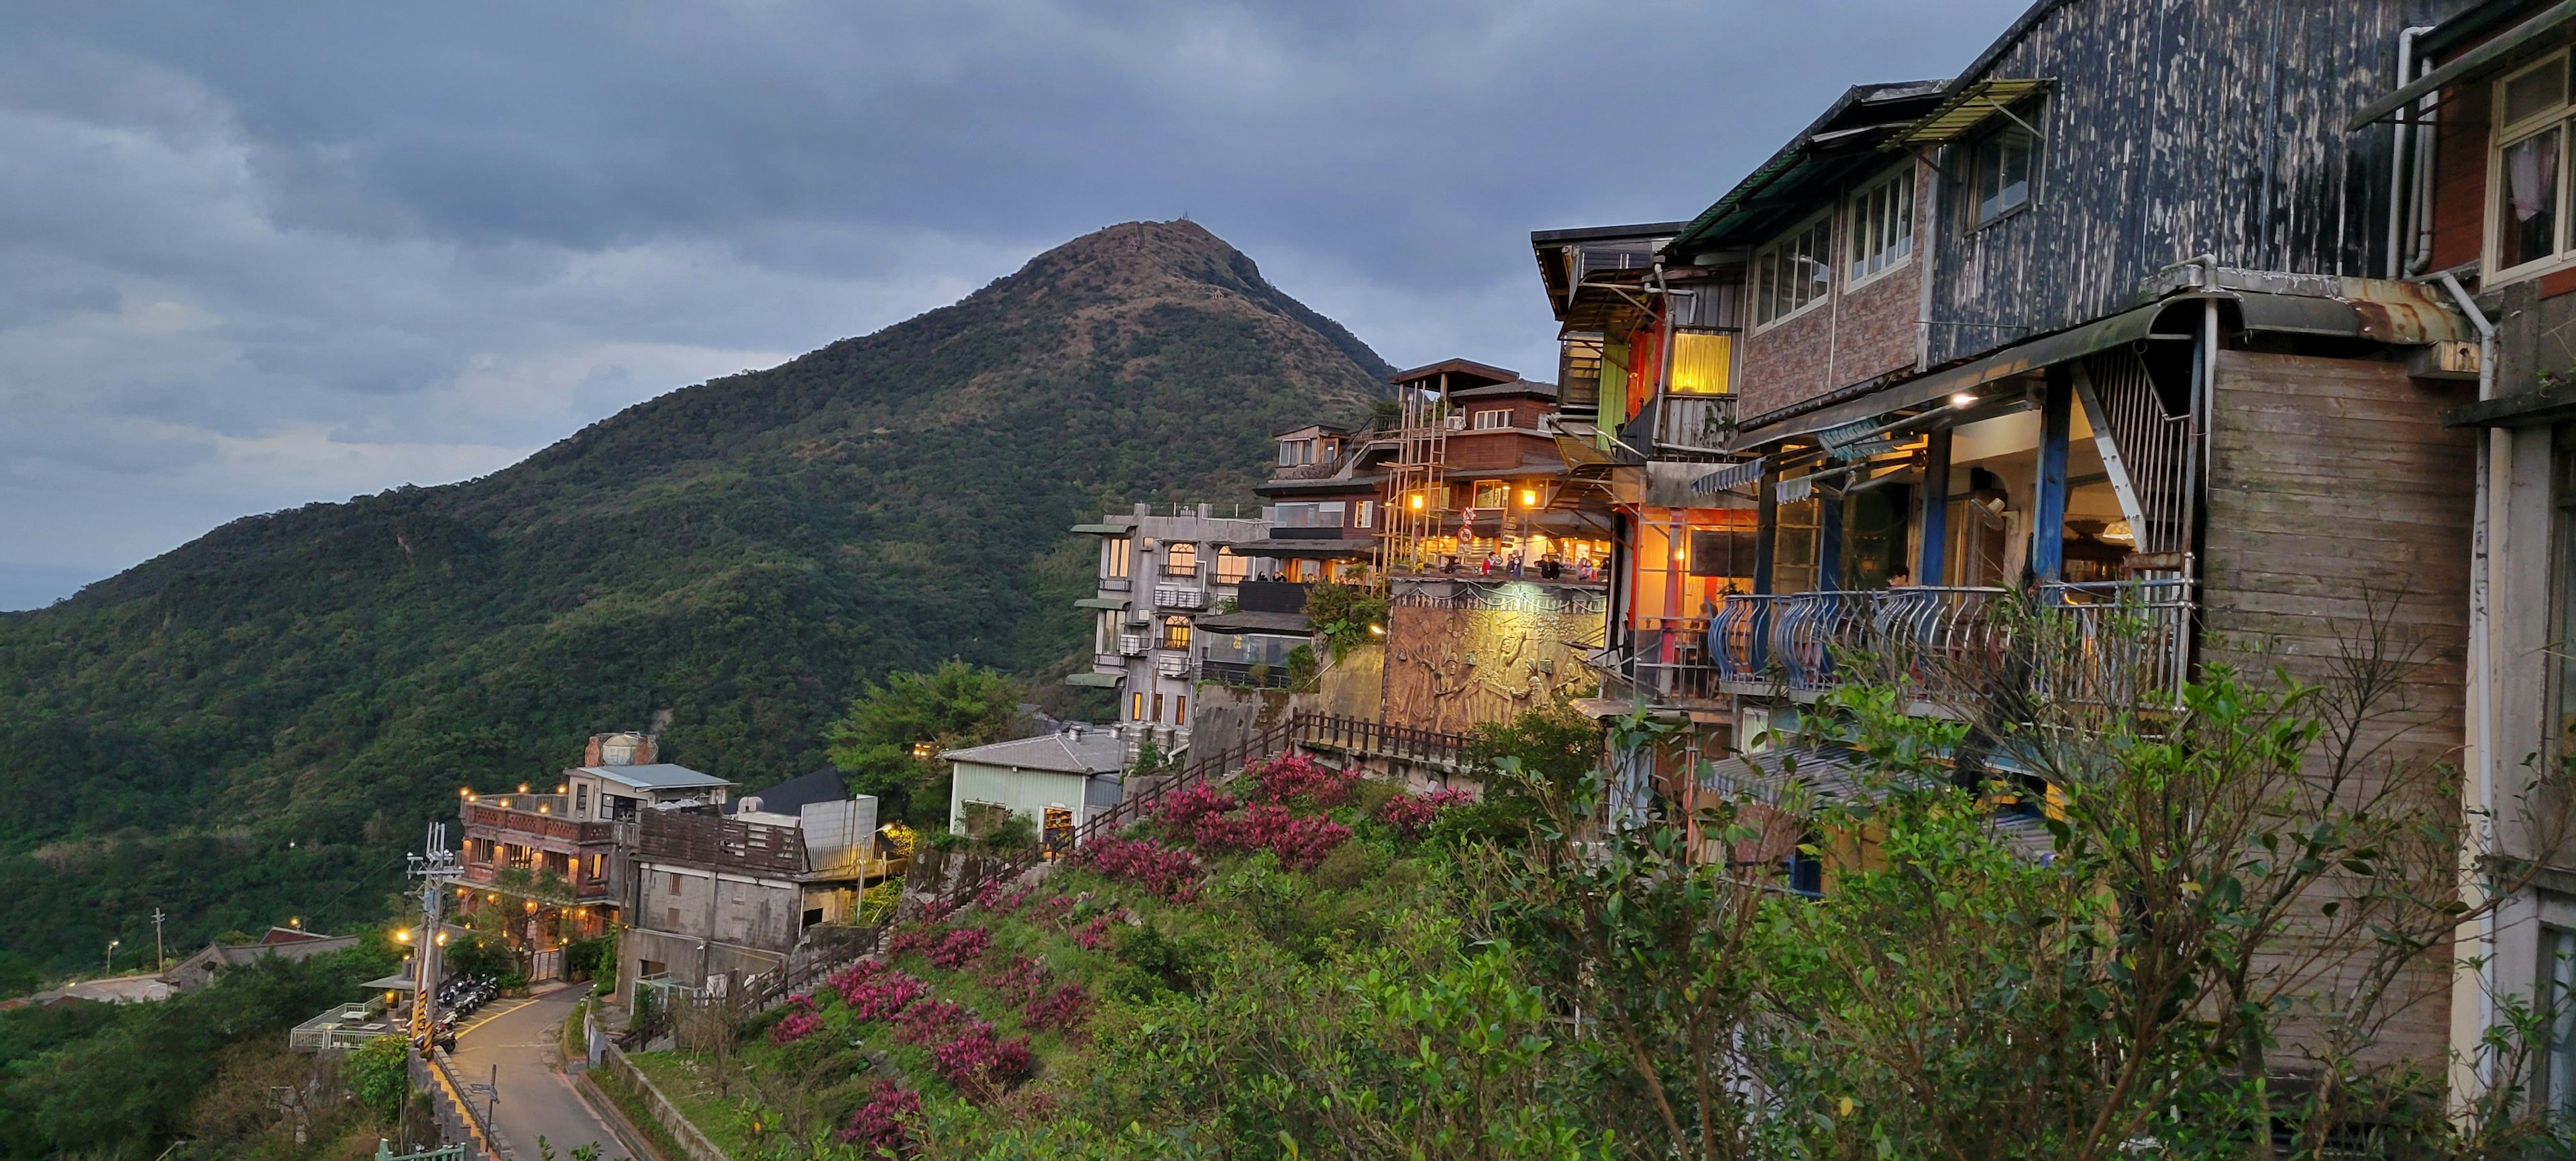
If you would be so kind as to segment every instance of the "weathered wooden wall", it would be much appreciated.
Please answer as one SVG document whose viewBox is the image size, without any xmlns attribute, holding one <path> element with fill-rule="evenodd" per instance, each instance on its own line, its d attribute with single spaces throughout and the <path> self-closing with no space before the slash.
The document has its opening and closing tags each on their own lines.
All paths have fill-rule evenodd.
<svg viewBox="0 0 2576 1161">
<path fill-rule="evenodd" d="M 2391 716 L 2366 728 L 2365 737 L 2389 761 L 2456 767 L 2462 738 L 2474 437 L 2440 427 L 2438 415 L 2458 394 L 2410 381 L 2399 364 L 2223 351 L 2217 381 L 2206 537 L 2204 663 L 2223 662 L 2261 679 L 2278 666 L 2304 683 L 2332 682 L 2347 642 L 2378 606 L 2420 663 L 2397 688 Z M 2398 991 L 2402 1009 L 2385 1031 L 2384 1051 L 2436 1063 L 2448 1045 L 2448 957 L 2437 949 L 2414 964 Z M 2327 977 L 2348 980 L 2350 964 Z M 2367 777 L 2363 791 L 2385 784 Z"/>
<path fill-rule="evenodd" d="M 1955 183 L 1942 190 L 1943 220 L 1928 232 L 1934 254 L 1929 357 L 1936 365 L 2106 315 L 2130 303 L 2139 281 L 2159 268 L 2206 252 L 2230 267 L 2375 277 L 2383 268 L 2391 133 L 2387 125 L 2347 133 L 2349 114 L 2393 86 L 2397 34 L 2471 6 L 2459 0 L 2040 0 L 2017 37 L 2008 37 L 1984 76 L 2056 79 L 2045 105 L 2038 197 L 2030 210 L 1967 232 Z"/>
</svg>

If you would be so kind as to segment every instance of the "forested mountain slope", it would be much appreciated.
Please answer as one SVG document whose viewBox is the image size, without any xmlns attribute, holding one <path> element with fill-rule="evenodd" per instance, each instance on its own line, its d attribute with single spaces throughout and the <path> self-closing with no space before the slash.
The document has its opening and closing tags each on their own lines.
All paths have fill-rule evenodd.
<svg viewBox="0 0 2576 1161">
<path fill-rule="evenodd" d="M 550 782 L 594 730 L 641 727 L 666 708 L 665 757 L 758 786 L 817 766 L 823 727 L 869 678 L 953 656 L 1031 676 L 1062 672 L 1087 651 L 1089 626 L 1069 603 L 1089 589 L 1090 545 L 1063 532 L 1113 503 L 1190 498 L 1249 501 L 1273 432 L 1314 417 L 1358 419 L 1390 369 L 1350 333 L 1266 284 L 1252 261 L 1191 222 L 1121 224 L 1066 244 L 956 304 L 770 369 L 707 382 L 632 407 L 488 478 L 246 518 L 39 612 L 0 615 L 0 946 L 57 966 L 91 963 L 110 937 L 148 941 L 151 908 L 168 910 L 174 947 L 300 914 L 316 925 L 379 914 L 424 819 L 451 814 L 458 786 Z"/>
</svg>

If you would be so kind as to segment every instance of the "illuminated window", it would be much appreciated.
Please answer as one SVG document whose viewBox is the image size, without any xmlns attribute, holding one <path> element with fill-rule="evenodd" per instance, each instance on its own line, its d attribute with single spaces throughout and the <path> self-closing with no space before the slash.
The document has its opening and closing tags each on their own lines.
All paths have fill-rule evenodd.
<svg viewBox="0 0 2576 1161">
<path fill-rule="evenodd" d="M 1670 390 L 1676 394 L 1701 395 L 1723 395 L 1730 391 L 1733 335 L 1683 331 L 1672 336 L 1672 363 L 1669 380 Z"/>
<path fill-rule="evenodd" d="M 1173 723 L 1179 725 L 1187 725 L 1186 709 L 1187 695 L 1174 695 Z"/>
<path fill-rule="evenodd" d="M 1132 699 L 1129 717 L 1130 721 L 1141 721 L 1146 720 L 1146 709 L 1145 694 L 1139 692 L 1131 695 Z"/>
<path fill-rule="evenodd" d="M 1191 623 L 1186 616 L 1169 616 L 1164 619 L 1161 643 L 1162 648 L 1175 650 L 1188 648 L 1191 634 Z"/>
<path fill-rule="evenodd" d="M 1172 542 L 1166 545 L 1163 573 L 1168 576 L 1196 576 L 1198 569 L 1196 543 L 1187 542 Z"/>
<path fill-rule="evenodd" d="M 1479 509 L 1499 509 L 1508 506 L 1511 487 L 1506 481 L 1487 480 L 1474 482 L 1471 507 Z"/>
<path fill-rule="evenodd" d="M 1239 584 L 1248 577 L 1250 569 L 1250 559 L 1236 554 L 1229 546 L 1219 546 L 1216 560 L 1216 582 L 1222 584 Z"/>
<path fill-rule="evenodd" d="M 1125 537 L 1104 538 L 1101 577 L 1112 579 L 1123 579 L 1130 576 L 1133 546 L 1132 539 Z"/>
<path fill-rule="evenodd" d="M 1163 721 L 1164 695 L 1160 693 L 1155 693 L 1152 700 L 1152 721 L 1159 723 Z"/>
</svg>

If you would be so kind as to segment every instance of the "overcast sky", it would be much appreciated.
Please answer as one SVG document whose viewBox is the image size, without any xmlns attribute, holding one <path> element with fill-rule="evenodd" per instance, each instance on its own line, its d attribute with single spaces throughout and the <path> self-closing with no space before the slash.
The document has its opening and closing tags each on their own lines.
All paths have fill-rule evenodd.
<svg viewBox="0 0 2576 1161">
<path fill-rule="evenodd" d="M 1852 83 L 1950 75 L 1997 35 L 2026 0 L 1734 0 L 1724 3 L 1310 0 L 1231 4 L 1056 0 L 575 5 L 150 3 L 12 4 L 0 17 L 0 434 L 0 609 L 35 607 L 246 513 L 485 474 L 626 405 L 718 374 L 765 366 L 956 299 L 1058 242 L 1116 221 L 1189 215 L 1254 257 L 1277 286 L 1335 318 L 1399 366 L 1461 355 L 1548 375 L 1551 332 L 1525 239 L 1530 229 L 1691 217 Z"/>
</svg>

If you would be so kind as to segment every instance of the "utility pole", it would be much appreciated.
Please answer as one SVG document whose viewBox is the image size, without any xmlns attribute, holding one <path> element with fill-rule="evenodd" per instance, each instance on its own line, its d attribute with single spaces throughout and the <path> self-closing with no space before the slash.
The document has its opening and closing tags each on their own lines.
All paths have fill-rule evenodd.
<svg viewBox="0 0 2576 1161">
<path fill-rule="evenodd" d="M 155 927 L 156 955 L 156 972 L 166 970 L 166 953 L 163 940 L 163 926 L 166 916 L 162 910 L 157 906 L 151 917 Z"/>
<path fill-rule="evenodd" d="M 446 824 L 435 822 L 428 824 L 423 853 L 407 855 L 410 875 L 421 880 L 423 926 L 414 956 L 416 990 L 411 1025 L 413 1039 L 421 1046 L 425 1055 L 430 1049 L 434 1032 L 433 1016 L 440 977 L 438 937 L 445 889 L 462 873 L 454 852 L 445 847 Z"/>
</svg>

